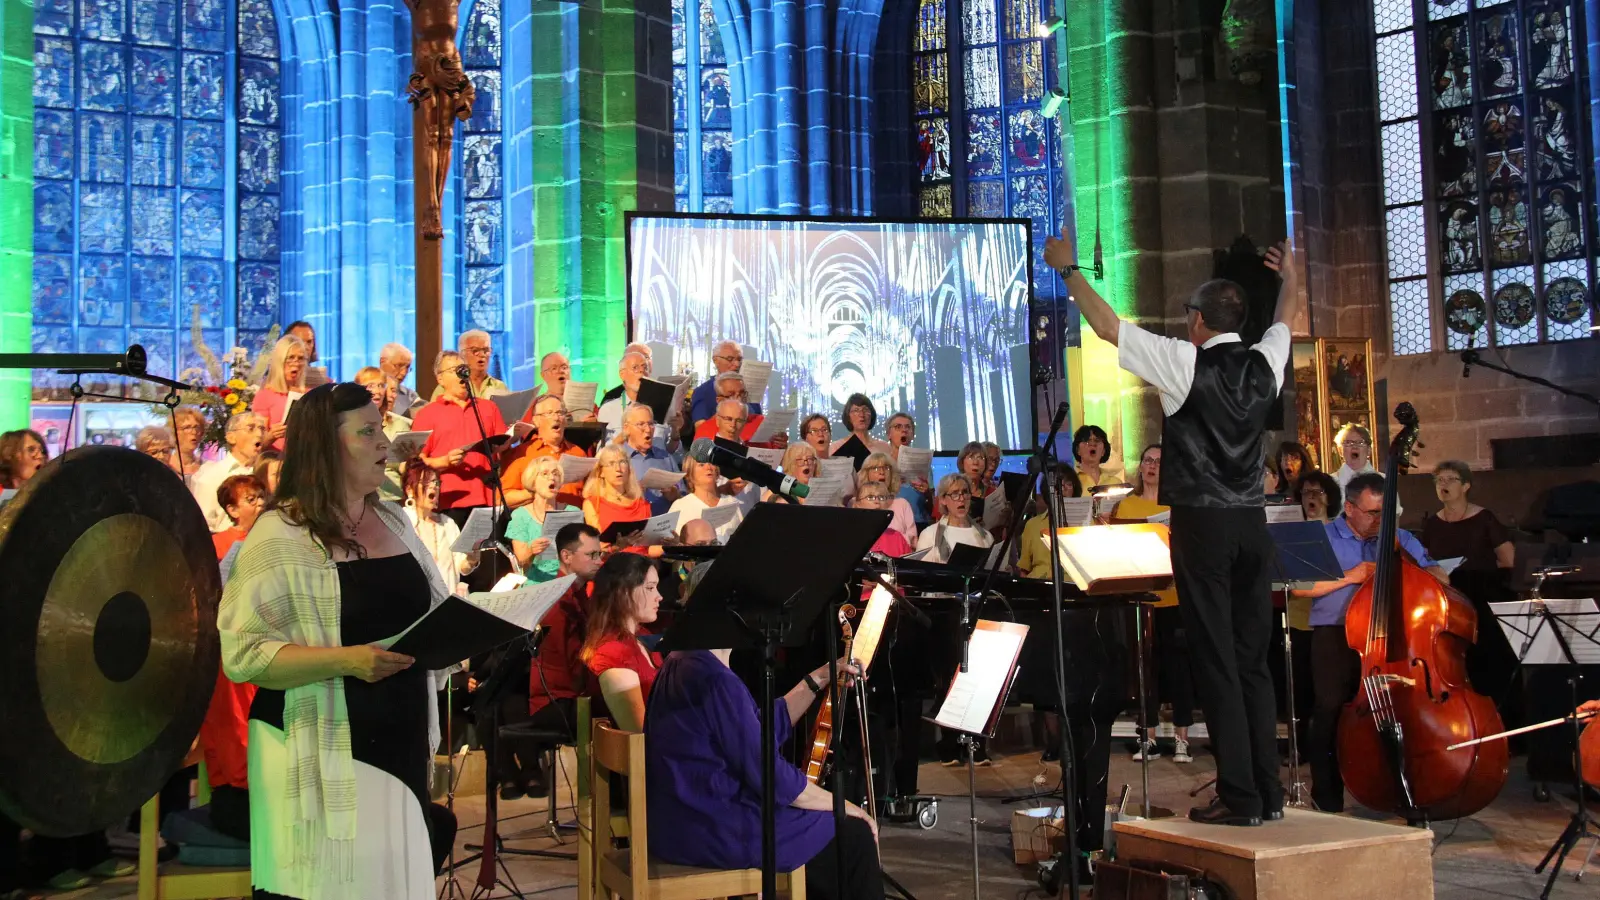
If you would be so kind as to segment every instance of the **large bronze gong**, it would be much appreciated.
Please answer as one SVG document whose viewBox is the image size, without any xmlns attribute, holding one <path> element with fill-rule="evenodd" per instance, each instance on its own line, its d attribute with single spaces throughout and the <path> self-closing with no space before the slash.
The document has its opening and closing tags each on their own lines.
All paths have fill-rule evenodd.
<svg viewBox="0 0 1600 900">
<path fill-rule="evenodd" d="M 179 478 L 159 461 L 128 449 L 88 446 L 47 463 L 0 512 L 0 719 L 6 739 L 0 742 L 0 808 L 23 825 L 43 834 L 65 836 L 99 830 L 126 816 L 158 792 L 189 750 L 207 709 L 219 662 L 216 616 L 221 581 L 205 518 Z"/>
</svg>

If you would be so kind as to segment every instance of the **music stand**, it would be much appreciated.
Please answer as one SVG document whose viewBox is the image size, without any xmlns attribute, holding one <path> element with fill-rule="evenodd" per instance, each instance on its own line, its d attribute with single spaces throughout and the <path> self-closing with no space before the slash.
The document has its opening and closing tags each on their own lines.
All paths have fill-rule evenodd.
<svg viewBox="0 0 1600 900">
<path fill-rule="evenodd" d="M 777 646 L 801 646 L 813 622 L 826 606 L 833 592 L 850 582 L 856 567 L 893 518 L 888 511 L 768 503 L 758 505 L 736 530 L 663 637 L 660 650 L 762 649 L 763 662 L 761 718 L 762 788 L 762 895 L 776 898 L 775 807 L 772 763 L 776 753 L 772 710 L 774 705 Z"/>
<path fill-rule="evenodd" d="M 1593 599 L 1546 599 L 1541 596 L 1542 583 L 1549 572 L 1539 569 L 1533 573 L 1531 596 L 1528 600 L 1490 604 L 1508 640 L 1514 645 L 1520 644 L 1519 662 L 1525 665 L 1550 665 L 1566 667 L 1571 710 L 1578 709 L 1577 687 L 1580 676 L 1580 666 L 1600 663 L 1600 610 Z M 1578 842 L 1586 838 L 1600 841 L 1600 824 L 1587 807 L 1583 777 L 1581 729 L 1577 716 L 1571 719 L 1575 746 L 1574 779 L 1577 807 L 1565 829 L 1550 847 L 1534 871 L 1539 875 L 1554 860 L 1554 865 L 1539 898 L 1547 900 L 1568 855 Z"/>
<path fill-rule="evenodd" d="M 1029 627 L 1016 623 L 979 619 L 966 637 L 961 668 L 953 675 L 944 701 L 931 722 L 958 733 L 960 743 L 965 749 L 969 787 L 969 830 L 972 858 L 973 898 L 979 900 L 980 892 L 975 779 L 975 749 L 979 738 L 992 737 L 1017 673 L 1018 658 Z M 972 644 L 981 644 L 975 657 L 971 652 Z"/>
<path fill-rule="evenodd" d="M 1339 580 L 1343 574 L 1322 522 L 1268 522 L 1267 529 L 1275 547 L 1273 589 L 1286 592 L 1283 625 L 1285 647 L 1286 709 L 1288 713 L 1288 745 L 1291 773 L 1288 804 L 1297 807 L 1306 807 L 1305 786 L 1301 777 L 1301 763 L 1298 744 L 1298 719 L 1295 704 L 1295 692 L 1292 630 L 1288 621 L 1288 591 L 1309 586 L 1312 582 Z"/>
</svg>

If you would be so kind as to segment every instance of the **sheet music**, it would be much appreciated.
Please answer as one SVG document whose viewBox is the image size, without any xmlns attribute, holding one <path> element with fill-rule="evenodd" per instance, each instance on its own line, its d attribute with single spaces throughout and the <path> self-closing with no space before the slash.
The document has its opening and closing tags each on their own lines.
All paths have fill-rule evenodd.
<svg viewBox="0 0 1600 900">
<path fill-rule="evenodd" d="M 1146 523 L 1170 524 L 1171 514 L 1170 509 L 1149 516 L 1145 519 Z"/>
<path fill-rule="evenodd" d="M 719 536 L 719 540 L 722 536 L 722 529 L 740 515 L 743 509 L 741 504 L 735 502 L 707 508 L 702 512 L 700 518 L 708 524 Z"/>
<path fill-rule="evenodd" d="M 762 443 L 770 441 L 775 434 L 782 433 L 787 434 L 797 414 L 797 409 L 793 408 L 767 410 L 764 414 L 762 422 L 753 434 L 750 440 L 754 443 Z"/>
<path fill-rule="evenodd" d="M 661 515 L 651 517 L 646 523 L 643 530 L 631 538 L 631 543 L 638 546 L 662 544 L 662 542 L 675 536 L 680 512 L 668 512 Z"/>
<path fill-rule="evenodd" d="M 586 479 L 595 466 L 595 457 L 581 457 L 563 453 L 559 458 L 561 472 L 562 484 L 568 484 L 574 482 L 580 482 Z"/>
<path fill-rule="evenodd" d="M 532 631 L 571 586 L 576 576 L 569 575 L 547 582 L 527 585 L 510 591 L 484 592 L 453 596 L 431 610 L 393 638 L 378 643 L 382 646 L 415 656 L 426 667 L 438 669 L 514 638 L 519 631 Z"/>
<path fill-rule="evenodd" d="M 932 450 L 907 447 L 899 447 L 897 454 L 897 463 L 903 481 L 908 482 L 918 479 L 931 480 L 931 470 Z"/>
<path fill-rule="evenodd" d="M 512 438 L 513 442 L 520 442 L 526 439 L 534 430 L 534 426 L 527 422 L 516 420 L 509 425 L 505 434 Z"/>
<path fill-rule="evenodd" d="M 663 490 L 678 484 L 684 478 L 684 473 L 655 468 L 646 471 L 640 482 L 641 488 L 645 490 Z"/>
<path fill-rule="evenodd" d="M 1084 497 L 1065 498 L 1060 501 L 1060 520 L 1057 524 L 1061 527 L 1084 527 L 1090 525 L 1093 520 L 1095 499 L 1091 496 Z"/>
<path fill-rule="evenodd" d="M 748 403 L 760 404 L 764 403 L 764 399 L 773 368 L 772 363 L 748 359 L 741 363 L 740 373 L 743 377 L 745 385 Z"/>
<path fill-rule="evenodd" d="M 1448 575 L 1452 574 L 1461 564 L 1464 561 L 1464 557 L 1454 557 L 1456 558 L 1440 559 L 1435 561 L 1443 570 Z"/>
<path fill-rule="evenodd" d="M 593 413 L 595 406 L 595 401 L 599 385 L 595 382 L 588 382 L 568 381 L 563 393 L 563 403 L 567 410 L 575 416 L 586 416 Z"/>
<path fill-rule="evenodd" d="M 1103 526 L 1059 535 L 1058 550 L 1063 566 L 1080 589 L 1088 590 L 1091 582 L 1114 578 L 1172 576 L 1169 547 L 1155 532 L 1135 530 L 1142 526 Z"/>
<path fill-rule="evenodd" d="M 397 435 L 391 440 L 388 453 L 388 463 L 393 464 L 402 464 L 419 455 L 432 432 L 430 429 L 425 431 L 408 431 Z"/>
<path fill-rule="evenodd" d="M 683 408 L 683 401 L 691 386 L 686 376 L 678 375 L 662 376 L 654 380 L 672 384 L 674 389 L 670 402 L 667 422 L 675 424 L 681 422 L 684 413 Z"/>
<path fill-rule="evenodd" d="M 837 468 L 829 469 L 825 468 L 817 474 L 812 476 L 808 486 L 809 492 L 805 500 L 808 505 L 825 506 L 837 506 L 841 504 L 851 484 L 851 471 L 842 471 Z M 848 466 L 850 460 L 843 460 Z"/>
<path fill-rule="evenodd" d="M 541 532 L 542 537 L 549 538 L 550 542 L 546 549 L 534 557 L 536 560 L 550 561 L 559 559 L 555 540 L 561 528 L 571 524 L 579 524 L 583 522 L 583 515 L 581 510 L 573 509 L 566 510 L 550 511 L 546 513 Z"/>
<path fill-rule="evenodd" d="M 748 447 L 747 452 L 748 458 L 762 462 L 772 468 L 777 469 L 780 465 L 785 451 L 777 448 L 768 448 Z"/>
<path fill-rule="evenodd" d="M 851 651 L 852 659 L 866 666 L 873 660 L 885 626 L 888 614 L 895 601 L 894 596 L 881 585 L 876 585 L 855 627 Z"/>
<path fill-rule="evenodd" d="M 1100 517 L 1106 517 L 1110 516 L 1122 499 L 1132 493 L 1132 489 L 1124 487 L 1111 487 L 1091 495 L 1094 502 L 1094 515 Z"/>
<path fill-rule="evenodd" d="M 1303 508 L 1298 505 L 1265 505 L 1266 523 L 1273 524 L 1291 522 L 1301 522 L 1305 521 Z"/>
<path fill-rule="evenodd" d="M 494 517 L 493 507 L 477 507 L 472 510 L 456 541 L 452 544 L 451 551 L 459 553 L 469 553 L 477 550 L 480 542 L 492 536 Z"/>
<path fill-rule="evenodd" d="M 538 392 L 535 388 L 526 390 L 496 395 L 488 399 L 499 409 L 503 422 L 512 423 L 522 419 L 529 409 Z"/>
<path fill-rule="evenodd" d="M 898 558 L 907 561 L 922 561 L 928 554 L 932 552 L 932 547 L 912 552 Z"/>
<path fill-rule="evenodd" d="M 295 403 L 304 396 L 304 392 L 290 391 L 286 395 L 286 400 L 282 419 L 279 423 L 286 422 L 290 411 Z"/>
<path fill-rule="evenodd" d="M 967 672 L 957 672 L 935 719 L 938 725 L 971 734 L 981 735 L 986 733 L 989 720 L 1001 700 L 1026 634 L 1026 626 L 1014 626 L 1013 630 L 996 630 L 980 627 L 973 631 L 967 654 L 969 664 Z"/>
<path fill-rule="evenodd" d="M 532 584 L 507 592 L 481 592 L 468 594 L 467 601 L 502 619 L 530 631 L 537 627 L 546 612 L 568 591 L 576 576 L 570 574 L 550 581 Z"/>
<path fill-rule="evenodd" d="M 1565 665 L 1568 661 L 1556 636 L 1534 608 L 1535 601 L 1510 601 L 1490 604 L 1512 649 L 1525 665 Z M 1600 613 L 1593 598 L 1577 599 L 1546 599 L 1541 601 L 1555 618 L 1556 626 L 1572 651 L 1573 660 L 1580 665 L 1600 665 Z"/>
</svg>

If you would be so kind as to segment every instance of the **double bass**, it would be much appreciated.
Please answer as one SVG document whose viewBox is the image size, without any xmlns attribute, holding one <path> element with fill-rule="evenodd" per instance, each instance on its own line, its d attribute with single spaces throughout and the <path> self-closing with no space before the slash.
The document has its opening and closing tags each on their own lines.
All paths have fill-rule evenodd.
<svg viewBox="0 0 1600 900">
<path fill-rule="evenodd" d="M 1356 592 L 1347 610 L 1345 626 L 1348 645 L 1360 655 L 1361 677 L 1354 700 L 1344 707 L 1338 727 L 1338 754 L 1341 776 L 1353 796 L 1364 806 L 1404 817 L 1413 824 L 1469 816 L 1489 805 L 1501 790 L 1508 772 L 1508 751 L 1504 741 L 1493 741 L 1450 753 L 1449 746 L 1500 732 L 1504 726 L 1491 699 L 1473 690 L 1466 673 L 1465 652 L 1477 639 L 1477 614 L 1471 602 L 1421 568 L 1397 547 L 1398 476 L 1408 468 L 1419 430 L 1417 415 L 1409 403 L 1400 403 L 1394 414 L 1402 429 L 1390 446 L 1375 575 Z"/>
</svg>

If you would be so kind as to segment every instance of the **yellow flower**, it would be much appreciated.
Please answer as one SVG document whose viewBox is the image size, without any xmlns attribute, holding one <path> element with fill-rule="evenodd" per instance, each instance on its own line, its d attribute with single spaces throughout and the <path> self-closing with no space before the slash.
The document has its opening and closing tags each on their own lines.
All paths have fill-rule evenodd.
<svg viewBox="0 0 1600 900">
<path fill-rule="evenodd" d="M 246 382 L 242 379 L 239 378 L 229 379 L 225 386 L 234 391 L 239 391 L 244 390 L 247 386 Z"/>
<path fill-rule="evenodd" d="M 225 404 L 231 408 L 235 406 L 238 402 L 238 395 L 235 393 L 229 393 L 224 396 L 223 400 Z"/>
</svg>

